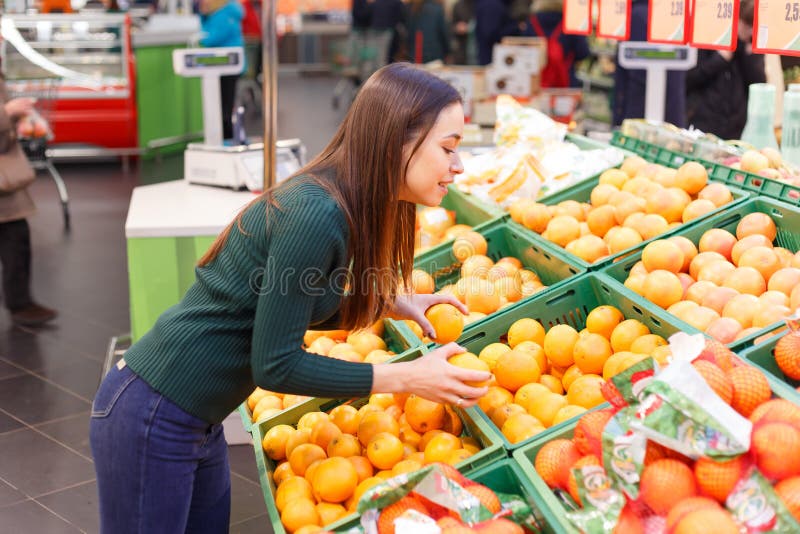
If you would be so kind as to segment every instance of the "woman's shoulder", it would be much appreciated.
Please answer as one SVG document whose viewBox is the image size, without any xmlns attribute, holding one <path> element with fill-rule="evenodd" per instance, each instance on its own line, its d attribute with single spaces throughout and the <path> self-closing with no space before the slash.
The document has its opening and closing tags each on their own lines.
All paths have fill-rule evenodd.
<svg viewBox="0 0 800 534">
<path fill-rule="evenodd" d="M 305 218 L 311 217 L 316 218 L 331 218 L 344 223 L 344 216 L 343 211 L 322 179 L 309 175 L 299 175 L 280 185 L 274 190 L 273 195 L 274 206 L 281 212 L 290 219 Z"/>
</svg>

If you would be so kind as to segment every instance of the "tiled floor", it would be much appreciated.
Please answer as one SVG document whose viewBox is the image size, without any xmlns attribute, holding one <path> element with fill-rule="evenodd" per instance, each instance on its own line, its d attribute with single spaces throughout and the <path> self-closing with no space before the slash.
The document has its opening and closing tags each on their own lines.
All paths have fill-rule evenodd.
<svg viewBox="0 0 800 534">
<path fill-rule="evenodd" d="M 30 220 L 34 252 L 34 291 L 36 299 L 59 310 L 61 317 L 51 326 L 35 330 L 12 326 L 6 311 L 0 309 L 0 534 L 99 532 L 95 475 L 88 440 L 88 425 L 91 402 L 100 380 L 102 363 L 110 337 L 129 332 L 128 297 L 124 224 L 132 188 L 140 184 L 180 178 L 180 157 L 135 165 L 129 174 L 122 173 L 120 163 L 71 163 L 58 165 L 69 188 L 73 231 L 64 233 L 56 190 L 49 178 L 44 175 L 30 188 L 40 210 Z M 279 79 L 279 137 L 301 137 L 312 155 L 322 149 L 343 116 L 330 108 L 334 81 L 327 78 L 302 78 L 288 76 Z M 251 447 L 231 445 L 232 497 L 231 533 L 271 533 Z M 249 125 L 256 132 L 260 123 L 253 119 Z"/>
</svg>

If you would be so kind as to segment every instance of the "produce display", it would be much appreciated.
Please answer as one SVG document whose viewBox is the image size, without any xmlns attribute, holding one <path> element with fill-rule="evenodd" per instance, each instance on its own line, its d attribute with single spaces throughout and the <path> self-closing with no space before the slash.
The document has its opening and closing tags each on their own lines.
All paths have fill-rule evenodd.
<svg viewBox="0 0 800 534">
<path fill-rule="evenodd" d="M 626 158 L 620 168 L 606 170 L 601 174 L 597 185 L 592 189 L 589 202 L 566 200 L 552 206 L 525 199 L 515 202 L 509 209 L 512 219 L 590 264 L 627 250 L 676 227 L 712 213 L 733 200 L 733 195 L 725 184 L 709 183 L 706 169 L 698 163 L 688 162 L 676 170 L 649 163 L 637 156 Z"/>
<path fill-rule="evenodd" d="M 567 493 L 580 508 L 565 514 L 574 527 L 587 532 L 658 532 L 682 533 L 711 532 L 739 533 L 742 524 L 751 532 L 797 532 L 800 528 L 800 459 L 795 452 L 800 440 L 800 407 L 783 398 L 774 396 L 768 378 L 759 370 L 743 363 L 730 351 L 699 336 L 677 335 L 671 361 L 663 370 L 651 359 L 641 362 L 613 379 L 615 389 L 606 391 L 612 407 L 584 414 L 572 430 L 572 435 L 548 441 L 535 452 L 535 469 L 550 488 Z"/>
</svg>

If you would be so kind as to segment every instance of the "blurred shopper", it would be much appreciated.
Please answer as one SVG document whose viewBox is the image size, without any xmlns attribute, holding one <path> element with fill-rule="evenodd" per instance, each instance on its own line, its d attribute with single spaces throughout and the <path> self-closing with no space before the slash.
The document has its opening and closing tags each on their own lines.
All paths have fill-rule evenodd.
<svg viewBox="0 0 800 534">
<path fill-rule="evenodd" d="M 626 118 L 644 118 L 645 108 L 646 70 L 629 70 L 622 67 L 617 61 L 614 79 L 615 83 L 613 97 L 613 126 L 619 126 Z M 666 88 L 659 88 L 659 91 L 666 91 L 664 121 L 683 128 L 686 124 L 686 94 L 685 90 L 686 76 L 685 71 L 668 71 Z M 648 0 L 633 0 L 631 11 L 630 41 L 646 41 L 647 37 L 648 9 Z"/>
<path fill-rule="evenodd" d="M 764 83 L 766 80 L 764 56 L 760 54 L 753 54 L 751 45 L 754 4 L 752 0 L 742 0 L 740 5 L 738 38 L 735 51 L 698 50 L 697 65 L 687 72 L 686 81 L 687 105 L 687 123 L 705 132 L 714 134 L 723 139 L 739 139 L 746 123 L 749 85 L 753 83 Z"/>
<path fill-rule="evenodd" d="M 35 212 L 35 207 L 26 187 L 33 181 L 35 174 L 16 138 L 18 121 L 26 119 L 33 109 L 34 100 L 27 98 L 8 99 L 4 78 L 0 72 L 0 263 L 2 267 L 2 287 L 5 307 L 9 310 L 13 323 L 23 326 L 38 326 L 55 319 L 58 312 L 34 302 L 31 292 L 31 242 L 29 226 L 26 219 Z"/>
<path fill-rule="evenodd" d="M 519 35 L 520 31 L 519 23 L 512 18 L 509 5 L 512 0 L 475 0 L 475 10 L 476 26 L 475 31 L 478 50 L 478 64 L 483 65 L 491 64 L 493 45 L 499 43 L 504 36 Z"/>
<path fill-rule="evenodd" d="M 408 31 L 407 40 L 408 54 L 411 61 L 415 63 L 426 63 L 437 60 L 444 61 L 448 58 L 450 49 L 449 38 L 443 7 L 437 0 L 410 0 L 408 6 L 407 25 Z"/>
<path fill-rule="evenodd" d="M 353 0 L 352 5 L 351 12 L 352 28 L 356 30 L 365 30 L 370 28 L 371 24 L 371 2 L 368 0 Z"/>
<path fill-rule="evenodd" d="M 563 34 L 563 0 L 535 0 L 532 7 L 533 11 L 529 18 L 525 35 L 544 37 L 547 41 L 547 62 L 541 73 L 541 87 L 579 87 L 580 83 L 575 76 L 575 63 L 589 56 L 590 51 L 586 36 L 580 35 Z"/>
<path fill-rule="evenodd" d="M 199 7 L 203 37 L 199 43 L 205 47 L 230 47 L 239 46 L 244 47 L 244 39 L 242 25 L 244 11 L 238 0 L 200 0 Z M 231 139 L 233 135 L 233 129 L 231 120 L 235 99 L 237 82 L 239 75 L 220 76 L 220 81 L 223 130 L 223 139 Z"/>
<path fill-rule="evenodd" d="M 452 12 L 451 33 L 453 37 L 452 58 L 454 63 L 460 65 L 467 65 L 476 63 L 475 34 L 475 0 L 458 0 L 453 6 Z"/>
<path fill-rule="evenodd" d="M 407 31 L 405 25 L 405 7 L 402 0 L 367 0 L 370 5 L 370 26 L 372 30 L 381 31 L 391 31 L 392 35 L 387 54 L 387 64 L 407 57 L 404 44 Z"/>
<path fill-rule="evenodd" d="M 411 286 L 416 205 L 439 206 L 455 176 L 464 171 L 457 152 L 465 121 L 459 93 L 448 83 L 422 69 L 400 63 L 383 67 L 365 82 L 329 145 L 297 174 L 254 199 L 220 235 L 197 265 L 195 282 L 180 302 L 166 311 L 103 380 L 92 405 L 90 436 L 99 493 L 101 533 L 227 533 L 230 519 L 230 470 L 221 422 L 258 386 L 272 391 L 332 398 L 362 397 L 372 393 L 411 392 L 429 400 L 464 407 L 475 405 L 488 388 L 468 386 L 465 381 L 486 381 L 491 374 L 450 365 L 446 359 L 465 350 L 452 342 L 412 361 L 387 364 L 355 363 L 313 354 L 302 349 L 306 329 L 364 328 L 388 314 L 418 321 L 427 335 L 436 335 L 424 312 L 435 303 L 450 303 L 466 314 L 467 310 L 454 296 L 405 294 L 402 288 Z"/>
</svg>

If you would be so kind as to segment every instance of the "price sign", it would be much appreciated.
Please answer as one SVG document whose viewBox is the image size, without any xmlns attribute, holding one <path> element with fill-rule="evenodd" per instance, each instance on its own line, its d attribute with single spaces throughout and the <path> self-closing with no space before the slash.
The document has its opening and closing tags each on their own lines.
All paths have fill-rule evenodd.
<svg viewBox="0 0 800 534">
<path fill-rule="evenodd" d="M 756 0 L 755 5 L 753 41 L 753 51 L 761 53 L 771 53 L 800 56 L 800 0 Z"/>
<path fill-rule="evenodd" d="M 599 8 L 597 34 L 599 37 L 627 41 L 630 36 L 630 22 L 631 0 L 599 0 Z"/>
<path fill-rule="evenodd" d="M 683 44 L 687 42 L 688 11 L 687 0 L 649 0 L 648 41 L 654 43 L 677 44 Z"/>
<path fill-rule="evenodd" d="M 591 4 L 590 0 L 565 0 L 563 10 L 563 33 L 568 34 L 586 35 L 590 34 L 592 29 L 591 20 Z"/>
<path fill-rule="evenodd" d="M 693 0 L 692 21 L 689 42 L 693 47 L 722 50 L 735 50 L 736 44 L 739 15 L 739 3 L 732 0 Z"/>
</svg>

